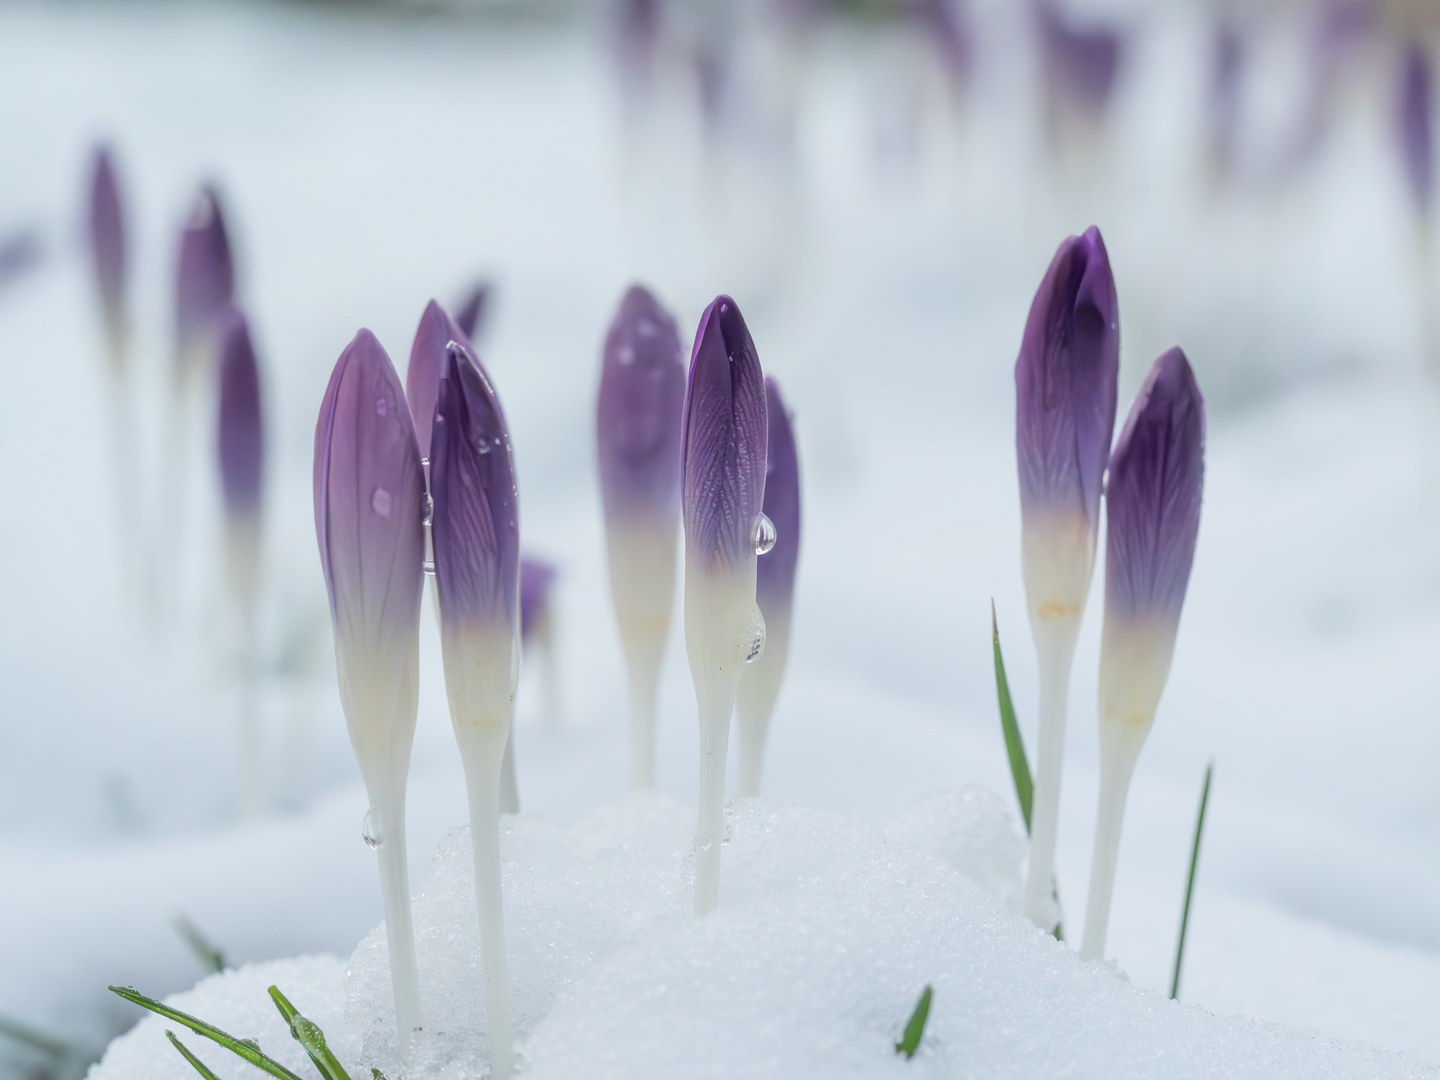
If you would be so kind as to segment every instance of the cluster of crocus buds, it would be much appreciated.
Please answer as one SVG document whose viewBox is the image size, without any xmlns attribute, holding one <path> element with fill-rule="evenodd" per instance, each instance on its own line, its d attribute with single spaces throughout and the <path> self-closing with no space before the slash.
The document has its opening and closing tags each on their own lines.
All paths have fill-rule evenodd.
<svg viewBox="0 0 1440 1080">
<path fill-rule="evenodd" d="M 433 301 L 422 317 L 408 371 L 409 399 L 378 341 L 362 329 L 336 365 L 317 426 L 315 461 L 316 526 L 333 618 L 341 699 L 371 805 L 364 836 L 378 852 L 401 1052 L 406 1053 L 411 1032 L 422 1025 L 405 852 L 405 788 L 418 699 L 418 628 L 425 570 L 433 569 L 447 693 L 468 789 L 492 1076 L 507 1078 L 513 1065 L 513 1031 L 504 940 L 498 826 L 519 656 L 519 560 L 518 495 L 508 430 L 495 390 L 463 333 Z"/>
<path fill-rule="evenodd" d="M 773 527 L 773 544 L 758 563 L 756 574 L 756 600 L 766 628 L 764 652 L 745 667 L 739 687 L 737 705 L 739 748 L 737 785 L 739 796 L 753 796 L 759 793 L 766 737 L 788 660 L 795 576 L 800 544 L 801 518 L 798 458 L 790 417 L 778 384 L 773 378 L 766 378 L 766 394 L 768 431 L 763 513 Z"/>
<path fill-rule="evenodd" d="M 606 337 L 597 409 L 597 450 L 607 543 L 610 590 L 629 678 L 631 718 L 631 780 L 636 789 L 650 788 L 654 781 L 655 705 L 659 673 L 673 608 L 676 571 L 676 542 L 680 519 L 682 406 L 685 398 L 685 373 L 675 321 L 650 292 L 638 285 L 627 291 Z"/>
<path fill-rule="evenodd" d="M 1100 670 L 1099 719 L 1102 756 L 1100 804 L 1081 956 L 1102 956 L 1128 784 L 1167 678 L 1198 531 L 1203 473 L 1204 405 L 1189 365 L 1180 349 L 1171 349 L 1155 362 L 1112 453 L 1119 355 L 1118 314 L 1114 282 L 1101 236 L 1095 228 L 1061 243 L 1032 305 L 1016 367 L 1018 456 L 1022 520 L 1022 567 L 1040 671 L 1040 733 L 1031 827 L 1032 841 L 1025 900 L 1025 914 L 1046 930 L 1059 922 L 1053 878 L 1066 707 L 1071 666 L 1094 566 L 1102 491 L 1107 515 L 1106 596 Z"/>
<path fill-rule="evenodd" d="M 765 623 L 756 602 L 757 558 L 776 543 L 775 528 L 763 512 L 767 461 L 767 409 L 764 377 L 750 333 L 734 300 L 721 294 L 703 311 L 692 351 L 682 428 L 682 477 L 685 566 L 684 622 L 687 653 L 697 700 L 700 730 L 699 810 L 695 842 L 695 914 L 707 914 L 718 904 L 726 759 L 730 724 L 743 666 L 759 657 L 765 646 Z"/>
<path fill-rule="evenodd" d="M 1015 369 L 1017 404 L 1017 448 L 1022 526 L 1022 569 L 1040 673 L 1040 721 L 1032 823 L 1031 857 L 1025 899 L 1025 914 L 1047 930 L 1060 920 L 1054 901 L 1053 872 L 1070 671 L 1094 567 L 1103 478 L 1115 419 L 1119 356 L 1118 305 L 1107 254 L 1099 231 L 1091 227 L 1083 236 L 1067 238 L 1060 246 L 1032 303 Z"/>
</svg>

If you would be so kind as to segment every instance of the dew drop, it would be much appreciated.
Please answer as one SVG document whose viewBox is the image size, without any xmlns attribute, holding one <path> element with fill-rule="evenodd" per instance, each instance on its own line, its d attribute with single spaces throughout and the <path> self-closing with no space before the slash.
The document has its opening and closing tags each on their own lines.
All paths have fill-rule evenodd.
<svg viewBox="0 0 1440 1080">
<path fill-rule="evenodd" d="M 377 415 L 383 417 L 388 414 L 388 400 L 382 397 L 376 400 L 375 410 Z"/>
<path fill-rule="evenodd" d="M 392 496 L 384 487 L 377 487 L 372 495 L 371 504 L 374 511 L 382 517 L 390 518 L 392 510 Z"/>
<path fill-rule="evenodd" d="M 382 842 L 374 808 L 369 808 L 362 822 L 362 837 L 365 843 L 373 850 L 377 850 L 382 846 Z"/>
<path fill-rule="evenodd" d="M 422 523 L 425 527 L 429 527 L 433 525 L 433 513 L 434 505 L 433 498 L 428 491 L 422 495 Z"/>
<path fill-rule="evenodd" d="M 654 322 L 647 318 L 641 318 L 637 323 L 637 331 L 640 337 L 647 338 L 656 336 L 658 332 L 658 328 Z"/>
<path fill-rule="evenodd" d="M 629 344 L 621 347 L 618 353 L 618 358 L 621 365 L 627 366 L 633 364 L 635 357 L 634 349 Z"/>
<path fill-rule="evenodd" d="M 762 512 L 757 517 L 752 528 L 751 537 L 753 547 L 756 554 L 761 555 L 769 553 L 774 547 L 778 538 L 776 527 L 768 516 Z"/>
<path fill-rule="evenodd" d="M 766 642 L 766 627 L 764 618 L 757 604 L 752 610 L 745 632 L 746 651 L 745 664 L 753 663 L 762 656 Z"/>
<path fill-rule="evenodd" d="M 422 564 L 423 573 L 429 576 L 435 576 L 436 572 L 436 566 L 433 559 L 425 559 Z"/>
</svg>

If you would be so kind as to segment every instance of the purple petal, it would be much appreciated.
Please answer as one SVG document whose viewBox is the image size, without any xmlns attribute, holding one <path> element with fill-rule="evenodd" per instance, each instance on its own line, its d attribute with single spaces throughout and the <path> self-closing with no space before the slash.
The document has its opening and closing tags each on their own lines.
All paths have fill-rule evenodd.
<svg viewBox="0 0 1440 1080">
<path fill-rule="evenodd" d="M 786 607 L 790 605 L 799 550 L 801 527 L 800 488 L 797 453 L 790 419 L 779 386 L 773 378 L 765 379 L 768 437 L 766 478 L 764 492 L 764 511 L 776 528 L 776 540 L 772 549 L 757 561 L 757 596 L 762 612 L 768 619 L 771 607 Z"/>
<path fill-rule="evenodd" d="M 1098 523 L 1098 502 L 1115 419 L 1119 354 L 1118 305 L 1106 250 L 1099 231 L 1092 226 L 1083 236 L 1067 238 L 1060 246 L 1032 303 L 1015 369 L 1017 400 L 1017 438 L 1022 514 L 1056 510 L 1084 515 L 1093 532 Z"/>
<path fill-rule="evenodd" d="M 338 646 L 360 651 L 360 655 L 404 661 L 418 624 L 424 557 L 423 511 L 424 481 L 414 431 L 400 382 L 386 353 L 371 333 L 363 328 L 339 357 L 325 395 L 316 427 L 314 473 L 316 529 Z"/>
<path fill-rule="evenodd" d="M 488 311 L 492 289 L 491 282 L 481 281 L 473 285 L 456 311 L 454 318 L 456 323 L 463 332 L 466 338 L 473 342 L 477 336 L 477 329 L 483 329 L 484 318 Z"/>
<path fill-rule="evenodd" d="M 413 342 L 406 378 L 406 392 L 422 458 L 429 459 L 431 455 L 431 430 L 435 413 L 438 387 L 446 369 L 448 345 L 452 342 L 461 342 L 470 350 L 470 337 L 435 300 L 431 300 L 424 310 Z"/>
<path fill-rule="evenodd" d="M 520 561 L 520 607 L 521 637 L 524 641 L 534 629 L 536 622 L 548 608 L 550 588 L 557 574 L 556 568 L 546 561 L 531 557 L 522 557 Z"/>
<path fill-rule="evenodd" d="M 685 370 L 675 321 L 650 292 L 636 284 L 626 294 L 606 337 L 597 407 L 597 441 L 602 495 L 607 517 L 641 515 L 674 521 L 680 502 L 681 425 L 685 391 Z"/>
<path fill-rule="evenodd" d="M 682 433 L 683 514 L 688 558 L 698 558 L 707 570 L 734 570 L 755 557 L 753 529 L 763 506 L 767 452 L 767 425 L 764 378 L 751 336 L 738 308 L 732 298 L 721 294 L 703 312 L 692 351 Z"/>
<path fill-rule="evenodd" d="M 1107 518 L 1106 612 L 1129 618 L 1157 615 L 1178 620 L 1192 565 L 1198 531 L 1203 487 L 1205 420 L 1203 400 L 1183 351 L 1174 347 L 1156 360 L 1131 410 L 1111 458 L 1106 494 Z"/>
<path fill-rule="evenodd" d="M 1412 40 L 1406 44 L 1402 62 L 1400 96 L 1398 106 L 1398 133 L 1406 174 L 1416 206 L 1423 211 L 1428 211 L 1434 191 L 1435 156 L 1432 113 L 1433 79 L 1430 59 L 1423 45 Z"/>
<path fill-rule="evenodd" d="M 454 342 L 448 350 L 446 373 L 439 385 L 431 451 L 432 536 L 442 624 L 447 627 L 514 624 L 518 616 L 519 550 L 517 491 L 509 433 L 500 403 L 487 375 L 463 342 Z"/>
<path fill-rule="evenodd" d="M 196 341 L 213 331 L 216 320 L 233 297 L 234 277 L 229 238 L 216 191 L 207 184 L 199 193 L 188 217 L 180 243 L 176 284 L 177 333 L 182 343 Z"/>
<path fill-rule="evenodd" d="M 232 308 L 224 322 L 220 337 L 219 407 L 218 416 L 218 455 L 226 511 L 233 514 L 255 513 L 259 508 L 263 475 L 263 429 L 258 371 L 247 323 L 242 313 Z"/>
<path fill-rule="evenodd" d="M 113 316 L 123 308 L 126 279 L 126 235 L 119 190 L 110 146 L 101 144 L 94 149 L 87 223 L 91 256 L 101 298 L 107 313 Z"/>
</svg>

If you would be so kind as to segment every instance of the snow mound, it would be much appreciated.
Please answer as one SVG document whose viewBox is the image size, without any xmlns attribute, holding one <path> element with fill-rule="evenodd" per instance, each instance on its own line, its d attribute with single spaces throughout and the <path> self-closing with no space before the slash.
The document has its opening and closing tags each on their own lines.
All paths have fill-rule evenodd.
<svg viewBox="0 0 1440 1080">
<path fill-rule="evenodd" d="M 976 787 L 925 796 L 898 820 L 881 824 L 753 799 L 728 807 L 720 908 L 701 920 L 690 915 L 692 810 L 658 796 L 633 796 L 566 826 L 527 814 L 506 819 L 501 848 L 521 1076 L 538 1080 L 682 1078 L 1013 1077 L 1199 1078 L 1440 1077 L 1440 1070 L 1366 1045 L 1333 1041 L 1299 1030 L 1212 1015 L 1136 988 L 1105 965 L 1085 962 L 1014 913 L 1025 844 L 1002 800 Z M 341 988 L 335 961 L 315 958 L 253 967 L 206 980 L 175 1002 L 240 1034 L 258 1034 L 269 1052 L 299 1062 L 264 989 L 277 981 L 303 1011 L 321 1024 L 357 1078 L 379 1066 L 391 1079 L 464 1080 L 488 1075 L 468 837 L 457 828 L 441 846 L 414 905 L 426 1022 L 409 1071 L 397 1059 L 383 929 L 377 928 L 356 948 Z M 163 1023 L 149 1020 L 113 1045 L 90 1080 L 179 1080 L 186 1067 L 162 1039 Z M 935 991 L 928 1028 L 913 1062 L 896 1056 L 893 1046 L 923 986 Z"/>
</svg>

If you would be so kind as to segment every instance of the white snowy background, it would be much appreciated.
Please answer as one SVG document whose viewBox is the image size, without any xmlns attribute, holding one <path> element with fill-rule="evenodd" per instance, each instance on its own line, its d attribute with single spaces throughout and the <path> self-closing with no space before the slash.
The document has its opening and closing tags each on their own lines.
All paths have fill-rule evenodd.
<svg viewBox="0 0 1440 1080">
<path fill-rule="evenodd" d="M 157 996 L 189 987 L 204 971 L 172 925 L 188 916 L 237 963 L 325 951 L 347 958 L 381 917 L 374 858 L 359 836 L 366 804 L 339 710 L 310 500 L 312 424 L 332 363 L 360 325 L 374 330 L 402 372 L 424 302 L 453 303 L 478 275 L 497 283 L 480 349 L 504 399 L 517 451 L 525 548 L 559 563 L 561 724 L 547 725 L 533 671 L 523 677 L 515 746 L 525 812 L 566 823 L 626 794 L 624 675 L 607 603 L 592 441 L 600 341 L 624 287 L 649 283 L 688 332 L 713 294 L 732 293 L 796 414 L 806 509 L 791 667 L 772 730 L 764 790 L 770 801 L 888 821 L 926 793 L 977 782 L 1013 802 L 995 703 L 988 621 L 994 598 L 1021 725 L 1033 752 L 1037 686 L 1019 573 L 1012 367 L 1029 301 L 1058 241 L 1095 223 L 1105 232 L 1121 302 L 1123 411 L 1153 357 L 1173 343 L 1186 348 L 1210 407 L 1206 494 L 1197 558 L 1169 685 L 1130 795 L 1107 953 L 1138 988 L 1167 993 L 1204 766 L 1216 765 L 1181 998 L 1217 1013 L 1276 1021 L 1440 1062 L 1440 393 L 1423 360 L 1427 283 L 1392 135 L 1393 49 L 1372 43 L 1341 90 L 1334 128 L 1312 158 L 1280 176 L 1284 122 L 1299 106 L 1298 31 L 1280 18 L 1259 48 L 1245 171 L 1228 185 L 1209 181 L 1204 150 L 1208 23 L 1200 6 L 1108 4 L 1130 36 L 1115 109 L 1101 144 L 1057 162 L 1044 142 L 1028 24 L 1018 4 L 976 3 L 977 71 L 958 97 L 918 34 L 894 25 L 841 21 L 791 43 L 753 17 L 735 28 L 737 81 L 720 129 L 707 141 L 682 40 L 669 43 L 651 101 L 626 104 L 604 13 L 580 9 L 554 19 L 265 3 L 12 3 L 0 8 L 0 231 L 37 228 L 45 259 L 0 291 L 0 484 L 0 1016 L 96 1049 L 137 1017 L 104 986 L 127 982 Z M 180 466 L 164 461 L 175 238 L 201 180 L 220 185 L 262 367 L 268 438 L 262 700 L 269 810 L 259 821 L 238 818 L 236 638 L 221 573 L 211 407 L 198 413 Z M 133 242 L 134 373 L 126 395 L 144 453 L 140 495 L 118 506 L 105 357 L 80 226 L 88 150 L 102 136 L 115 143 Z M 1097 587 L 1075 666 L 1059 846 L 1066 923 L 1081 925 L 1096 795 Z M 465 806 L 430 617 L 422 629 L 423 686 L 409 797 L 412 884 Z M 662 677 L 658 787 L 683 806 L 696 795 L 696 714 L 678 631 Z M 0 1040 L 0 1068 L 23 1074 L 42 1060 Z"/>
</svg>

